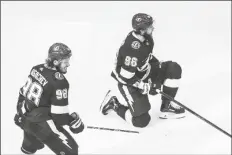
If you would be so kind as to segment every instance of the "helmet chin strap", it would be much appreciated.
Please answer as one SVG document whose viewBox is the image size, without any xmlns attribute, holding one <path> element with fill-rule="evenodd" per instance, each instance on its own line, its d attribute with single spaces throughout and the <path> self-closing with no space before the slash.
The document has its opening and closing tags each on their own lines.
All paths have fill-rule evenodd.
<svg viewBox="0 0 232 155">
<path fill-rule="evenodd" d="M 55 66 L 54 64 L 54 67 L 57 71 L 63 73 L 61 74 L 66 74 L 67 72 L 66 70 L 65 72 L 61 70 L 61 65 L 60 65 L 62 60 L 64 59 L 58 59 L 60 60 L 56 60 L 57 62 Z"/>
<path fill-rule="evenodd" d="M 152 33 L 150 34 L 145 33 L 143 36 L 146 38 L 148 37 L 152 37 Z"/>
<path fill-rule="evenodd" d="M 150 34 L 147 33 L 147 29 L 143 29 L 145 30 L 141 29 L 139 30 L 138 30 L 133 31 L 137 34 L 144 36 L 148 35 L 152 35 L 152 33 Z"/>
<path fill-rule="evenodd" d="M 54 69 L 58 71 L 59 72 L 63 72 L 60 70 L 60 66 L 61 62 L 60 64 L 61 60 L 53 60 L 58 62 L 56 64 L 55 65 L 53 61 L 54 67 L 51 69 Z"/>
<path fill-rule="evenodd" d="M 145 39 L 149 37 L 152 37 L 152 34 L 147 34 L 146 32 L 143 34 L 140 33 L 142 32 L 138 33 L 132 33 L 133 36 L 138 39 L 142 42 L 144 42 Z"/>
<path fill-rule="evenodd" d="M 65 74 L 67 72 L 64 72 L 61 70 L 60 63 L 59 64 L 55 66 L 55 67 L 57 71 L 62 73 Z"/>
</svg>

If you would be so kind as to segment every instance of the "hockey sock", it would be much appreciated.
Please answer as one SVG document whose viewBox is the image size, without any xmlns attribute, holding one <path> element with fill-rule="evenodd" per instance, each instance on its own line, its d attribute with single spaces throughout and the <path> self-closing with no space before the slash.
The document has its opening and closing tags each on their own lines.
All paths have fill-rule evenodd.
<svg viewBox="0 0 232 155">
<path fill-rule="evenodd" d="M 170 88 L 172 87 L 163 86 L 163 92 L 174 98 L 176 95 L 178 88 Z M 169 100 L 163 96 L 162 95 L 162 100 Z"/>
<path fill-rule="evenodd" d="M 179 79 L 166 79 L 163 86 L 163 92 L 174 98 L 175 97 L 178 90 L 179 84 Z M 163 96 L 162 97 L 162 100 L 166 100 L 168 99 Z"/>
</svg>

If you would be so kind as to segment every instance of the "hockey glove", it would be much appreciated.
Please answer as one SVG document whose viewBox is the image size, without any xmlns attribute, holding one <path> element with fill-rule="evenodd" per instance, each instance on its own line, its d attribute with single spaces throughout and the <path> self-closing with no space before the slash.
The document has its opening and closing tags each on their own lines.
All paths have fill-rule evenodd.
<svg viewBox="0 0 232 155">
<path fill-rule="evenodd" d="M 148 83 L 144 83 L 143 81 L 139 81 L 135 83 L 134 86 L 140 89 L 140 92 L 145 95 L 146 94 L 148 94 L 150 90 L 150 84 Z"/>
<path fill-rule="evenodd" d="M 77 134 L 78 133 L 82 132 L 84 128 L 84 125 L 81 120 L 79 116 L 76 112 L 73 112 L 71 115 L 72 119 L 71 123 L 69 125 L 70 132 L 71 130 L 72 132 Z"/>
<path fill-rule="evenodd" d="M 150 95 L 154 95 L 158 94 L 157 89 L 161 89 L 161 83 L 159 82 L 153 82 L 152 84 L 151 79 L 149 79 L 148 82 L 149 83 L 151 87 L 149 93 Z"/>
<path fill-rule="evenodd" d="M 151 88 L 149 92 L 150 95 L 154 95 L 158 94 L 157 89 L 159 89 L 160 91 L 161 85 L 162 84 L 156 84 L 154 83 Z"/>
<path fill-rule="evenodd" d="M 22 117 L 17 113 L 14 118 L 14 120 L 15 124 L 21 128 L 22 130 L 23 128 Z"/>
</svg>

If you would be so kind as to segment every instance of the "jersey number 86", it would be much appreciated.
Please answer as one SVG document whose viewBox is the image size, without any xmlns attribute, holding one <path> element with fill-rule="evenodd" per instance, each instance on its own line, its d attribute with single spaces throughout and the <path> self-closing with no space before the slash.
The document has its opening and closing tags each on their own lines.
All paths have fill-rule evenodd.
<svg viewBox="0 0 232 155">
<path fill-rule="evenodd" d="M 136 67 L 137 65 L 137 61 L 139 60 L 135 57 L 126 56 L 124 64 L 127 66 L 129 66 Z"/>
</svg>

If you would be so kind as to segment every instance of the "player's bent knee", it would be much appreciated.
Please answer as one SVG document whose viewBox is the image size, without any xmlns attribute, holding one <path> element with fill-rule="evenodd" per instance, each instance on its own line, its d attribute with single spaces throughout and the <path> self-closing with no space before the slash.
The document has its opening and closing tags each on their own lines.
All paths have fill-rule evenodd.
<svg viewBox="0 0 232 155">
<path fill-rule="evenodd" d="M 37 149 L 33 148 L 29 148 L 29 147 L 22 146 L 21 149 L 21 151 L 25 154 L 32 154 L 36 153 Z"/>
<path fill-rule="evenodd" d="M 77 147 L 74 149 L 73 150 L 71 153 L 71 155 L 78 155 L 78 147 Z"/>
<path fill-rule="evenodd" d="M 73 148 L 68 151 L 64 153 L 66 154 L 64 155 L 78 155 L 78 146 L 76 147 L 71 147 Z"/>
<path fill-rule="evenodd" d="M 44 148 L 44 144 L 41 144 L 37 146 L 37 149 L 40 150 Z"/>
<path fill-rule="evenodd" d="M 151 119 L 150 115 L 148 114 L 150 113 L 145 113 L 139 116 L 138 116 L 132 118 L 132 122 L 135 127 L 139 127 L 142 128 L 146 127 L 149 123 Z"/>
<path fill-rule="evenodd" d="M 44 148 L 44 144 L 42 143 L 38 144 L 36 143 L 32 143 L 32 145 L 26 145 L 26 143 L 23 143 L 22 148 L 21 146 L 21 151 L 26 154 L 34 154 L 36 151 Z"/>
<path fill-rule="evenodd" d="M 177 63 L 175 62 L 168 62 L 168 65 L 166 73 L 167 73 L 167 78 L 174 79 L 180 79 L 181 78 L 182 70 L 181 66 Z"/>
<path fill-rule="evenodd" d="M 65 153 L 65 155 L 78 155 L 78 149 L 79 145 L 78 147 L 77 143 L 70 141 L 69 141 L 71 148 L 72 149 L 67 149 Z"/>
</svg>

